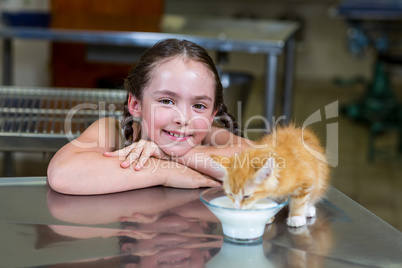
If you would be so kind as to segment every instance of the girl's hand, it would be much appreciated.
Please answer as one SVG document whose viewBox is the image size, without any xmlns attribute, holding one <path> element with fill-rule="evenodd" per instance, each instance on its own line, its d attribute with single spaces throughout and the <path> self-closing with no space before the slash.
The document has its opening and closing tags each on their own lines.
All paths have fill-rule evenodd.
<svg viewBox="0 0 402 268">
<path fill-rule="evenodd" d="M 119 165 L 123 168 L 127 168 L 133 164 L 135 164 L 134 169 L 138 171 L 142 169 L 145 164 L 150 157 L 153 157 L 161 159 L 168 160 L 169 156 L 162 151 L 157 144 L 151 141 L 143 140 L 134 143 L 122 149 L 112 152 L 105 152 L 103 156 L 117 156 L 125 158 L 123 162 Z"/>
</svg>

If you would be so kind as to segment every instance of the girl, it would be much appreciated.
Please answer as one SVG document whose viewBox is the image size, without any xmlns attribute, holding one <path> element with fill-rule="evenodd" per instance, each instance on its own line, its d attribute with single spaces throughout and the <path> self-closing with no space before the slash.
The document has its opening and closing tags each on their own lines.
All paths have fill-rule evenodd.
<svg viewBox="0 0 402 268">
<path fill-rule="evenodd" d="M 95 122 L 76 139 L 60 149 L 51 160 L 48 167 L 48 182 L 54 190 L 67 194 L 105 194 L 158 185 L 182 188 L 192 188 L 218 186 L 220 182 L 216 180 L 222 177 L 223 171 L 211 161 L 210 154 L 231 155 L 249 146 L 249 141 L 235 135 L 238 131 L 236 122 L 227 114 L 223 99 L 223 91 L 218 73 L 212 60 L 203 48 L 191 42 L 184 40 L 168 39 L 158 43 L 146 51 L 125 80 L 124 86 L 128 93 L 121 126 L 118 121 L 112 118 L 103 118 Z M 226 129 L 216 125 L 214 119 L 219 120 Z M 140 118 L 141 122 L 136 122 L 133 118 Z"/>
</svg>

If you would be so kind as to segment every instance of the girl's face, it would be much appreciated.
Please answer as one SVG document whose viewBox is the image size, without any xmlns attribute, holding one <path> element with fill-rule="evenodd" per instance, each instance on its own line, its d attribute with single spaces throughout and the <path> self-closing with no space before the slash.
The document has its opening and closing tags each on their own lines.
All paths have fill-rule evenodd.
<svg viewBox="0 0 402 268">
<path fill-rule="evenodd" d="M 138 104 L 138 110 L 142 119 L 142 139 L 148 139 L 153 141 L 166 153 L 173 156 L 182 156 L 195 146 L 200 144 L 210 130 L 216 111 L 213 110 L 215 86 L 213 73 L 202 64 L 198 62 L 181 58 L 175 58 L 157 66 L 151 75 L 151 81 L 147 88 L 145 88 L 142 102 Z"/>
</svg>

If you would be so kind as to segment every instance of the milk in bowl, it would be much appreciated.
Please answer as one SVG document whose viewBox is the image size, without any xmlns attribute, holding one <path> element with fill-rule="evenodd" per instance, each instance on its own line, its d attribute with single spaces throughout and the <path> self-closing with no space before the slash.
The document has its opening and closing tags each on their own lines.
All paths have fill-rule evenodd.
<svg viewBox="0 0 402 268">
<path fill-rule="evenodd" d="M 270 199 L 261 199 L 246 209 L 235 209 L 231 200 L 225 193 L 222 187 L 208 189 L 200 194 L 200 199 L 221 222 L 224 235 L 226 240 L 239 243 L 248 243 L 260 240 L 265 230 L 265 226 L 287 203 L 287 201 L 278 203 Z"/>
</svg>

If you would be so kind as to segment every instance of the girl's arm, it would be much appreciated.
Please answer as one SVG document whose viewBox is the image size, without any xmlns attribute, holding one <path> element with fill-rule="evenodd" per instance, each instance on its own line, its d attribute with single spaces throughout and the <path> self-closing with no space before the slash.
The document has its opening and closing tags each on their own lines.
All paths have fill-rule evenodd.
<svg viewBox="0 0 402 268">
<path fill-rule="evenodd" d="M 224 173 L 223 169 L 212 160 L 211 155 L 220 155 L 231 156 L 254 145 L 253 141 L 237 136 L 223 128 L 213 126 L 211 132 L 204 140 L 203 144 L 192 149 L 184 155 L 175 159 L 176 161 L 180 163 L 217 179 L 221 179 L 223 177 Z"/>
<path fill-rule="evenodd" d="M 196 171 L 181 164 L 154 158 L 150 159 L 144 167 L 138 171 L 133 170 L 131 166 L 127 168 L 121 168 L 120 164 L 122 160 L 117 157 L 105 157 L 103 154 L 108 151 L 112 151 L 118 149 L 120 143 L 119 124 L 117 120 L 109 118 L 105 118 L 97 121 L 90 126 L 80 137 L 61 148 L 54 156 L 50 162 L 48 168 L 48 182 L 53 189 L 59 192 L 67 194 L 101 194 L 118 192 L 135 189 L 158 185 L 162 185 L 183 188 L 192 188 L 216 186 L 219 184 Z"/>
<path fill-rule="evenodd" d="M 224 175 L 224 170 L 222 167 L 212 160 L 211 155 L 221 155 L 230 156 L 252 146 L 253 142 L 252 141 L 235 135 L 223 128 L 213 126 L 211 132 L 207 135 L 202 144 L 193 148 L 184 155 L 183 156 L 173 157 L 169 156 L 169 159 L 216 179 L 221 179 Z M 133 165 L 136 171 L 140 171 L 147 162 L 155 158 L 160 159 L 166 159 L 167 155 L 152 141 L 142 140 L 118 151 L 104 153 L 107 156 L 120 156 L 122 161 L 120 164 L 123 168 Z"/>
</svg>

